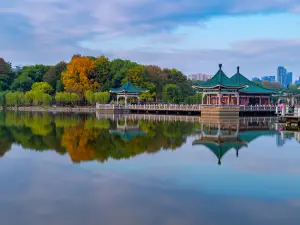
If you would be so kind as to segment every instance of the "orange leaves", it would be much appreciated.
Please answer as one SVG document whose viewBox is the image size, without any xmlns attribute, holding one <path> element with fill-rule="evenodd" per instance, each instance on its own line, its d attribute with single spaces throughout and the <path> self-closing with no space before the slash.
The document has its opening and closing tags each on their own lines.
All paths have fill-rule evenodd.
<svg viewBox="0 0 300 225">
<path fill-rule="evenodd" d="M 94 90 L 100 86 L 93 78 L 95 73 L 95 63 L 90 58 L 82 56 L 76 56 L 78 57 L 73 57 L 67 67 L 66 71 L 62 73 L 62 80 L 65 87 L 65 90 L 69 92 L 74 92 L 78 94 L 82 97 L 83 97 L 84 93 L 89 90 Z"/>
</svg>

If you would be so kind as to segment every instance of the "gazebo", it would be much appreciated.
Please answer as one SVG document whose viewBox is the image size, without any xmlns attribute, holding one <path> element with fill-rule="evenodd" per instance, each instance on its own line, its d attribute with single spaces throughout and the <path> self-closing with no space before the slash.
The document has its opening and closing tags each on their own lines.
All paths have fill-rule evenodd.
<svg viewBox="0 0 300 225">
<path fill-rule="evenodd" d="M 202 104 L 207 105 L 239 105 L 239 91 L 247 86 L 243 84 L 237 84 L 230 80 L 222 70 L 222 64 L 219 64 L 219 69 L 217 73 L 209 80 L 206 82 L 194 87 L 199 89 L 202 90 Z"/>
<path fill-rule="evenodd" d="M 122 98 L 126 99 L 125 100 L 125 105 L 127 105 L 127 99 L 130 98 L 134 98 L 134 97 L 138 99 L 139 102 L 140 100 L 140 99 L 139 95 L 147 91 L 147 89 L 143 88 L 139 88 L 135 87 L 132 83 L 128 82 L 125 83 L 125 84 L 118 88 L 112 88 L 110 89 L 110 93 L 118 95 L 117 96 L 117 104 L 119 103 L 119 99 Z"/>
<path fill-rule="evenodd" d="M 240 90 L 240 94 L 239 99 L 240 105 L 269 105 L 270 101 L 271 95 L 277 93 L 275 92 L 258 86 L 252 82 L 240 73 L 240 69 L 241 68 L 237 67 L 237 73 L 230 78 L 231 81 L 236 84 L 246 86 L 246 87 Z"/>
</svg>

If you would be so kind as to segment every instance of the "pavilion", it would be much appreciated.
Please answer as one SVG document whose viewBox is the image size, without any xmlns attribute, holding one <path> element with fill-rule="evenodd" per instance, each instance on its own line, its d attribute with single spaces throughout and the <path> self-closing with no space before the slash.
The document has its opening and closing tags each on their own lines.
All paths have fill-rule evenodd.
<svg viewBox="0 0 300 225">
<path fill-rule="evenodd" d="M 269 105 L 272 94 L 273 94 L 277 93 L 273 91 L 265 88 L 260 87 L 255 84 L 248 79 L 243 75 L 240 73 L 240 69 L 241 68 L 237 67 L 237 73 L 230 78 L 231 81 L 237 84 L 241 85 L 245 85 L 248 86 L 240 90 L 240 105 Z"/>
<path fill-rule="evenodd" d="M 194 87 L 202 90 L 202 104 L 213 105 L 239 105 L 239 91 L 247 86 L 243 84 L 243 85 L 232 82 L 222 70 L 222 64 L 219 64 L 219 69 L 217 73 L 209 80 L 206 82 Z"/>
<path fill-rule="evenodd" d="M 230 78 L 222 71 L 222 64 L 219 65 L 219 70 L 211 79 L 206 82 L 193 87 L 202 90 L 202 104 L 207 105 L 266 105 L 270 104 L 270 99 L 272 94 L 275 94 L 275 92 L 258 86 L 249 80 L 239 72 L 241 68 L 237 67 L 237 73 Z"/>
<path fill-rule="evenodd" d="M 132 83 L 128 82 L 125 83 L 125 84 L 118 88 L 112 88 L 110 89 L 110 93 L 118 95 L 117 96 L 117 104 L 119 103 L 119 99 L 122 98 L 126 99 L 125 100 L 125 105 L 127 105 L 127 99 L 130 98 L 137 98 L 139 102 L 140 100 L 140 99 L 139 95 L 147 91 L 147 89 L 143 88 L 139 88 L 135 87 Z"/>
</svg>

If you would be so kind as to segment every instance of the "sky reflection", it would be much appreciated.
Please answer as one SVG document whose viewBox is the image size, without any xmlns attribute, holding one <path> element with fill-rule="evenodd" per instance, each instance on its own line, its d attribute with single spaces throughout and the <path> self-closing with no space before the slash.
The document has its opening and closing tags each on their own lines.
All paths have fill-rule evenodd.
<svg viewBox="0 0 300 225">
<path fill-rule="evenodd" d="M 191 144 L 200 136 L 192 130 L 176 150 L 165 149 L 154 153 L 142 152 L 129 158 L 109 158 L 103 163 L 93 160 L 74 164 L 70 159 L 69 154 L 59 154 L 53 150 L 34 151 L 19 144 L 13 144 L 0 160 L 0 208 L 1 224 L 19 225 L 52 224 L 74 225 L 119 224 L 127 225 L 154 224 L 172 225 L 181 224 L 193 225 L 204 224 L 238 224 L 276 224 L 298 224 L 300 220 L 300 189 L 299 166 L 300 152 L 299 143 L 294 138 L 285 143 L 282 147 L 278 147 L 275 134 L 270 136 L 261 136 L 250 142 L 247 147 L 240 149 L 238 159 L 235 150 L 228 151 L 221 159 L 222 163 L 219 167 L 217 157 L 205 146 Z M 140 143 L 135 138 L 132 143 Z"/>
</svg>

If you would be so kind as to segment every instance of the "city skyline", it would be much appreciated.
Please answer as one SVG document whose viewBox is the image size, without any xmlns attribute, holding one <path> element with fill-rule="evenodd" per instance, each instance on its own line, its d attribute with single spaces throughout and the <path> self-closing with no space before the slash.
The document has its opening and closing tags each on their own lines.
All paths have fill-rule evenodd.
<svg viewBox="0 0 300 225">
<path fill-rule="evenodd" d="M 129 59 L 144 64 L 154 64 L 162 67 L 177 68 L 185 74 L 199 73 L 199 67 L 203 73 L 214 74 L 218 64 L 222 63 L 225 71 L 229 74 L 234 74 L 238 64 L 241 68 L 242 73 L 251 78 L 265 74 L 275 74 L 277 65 L 284 65 L 296 74 L 300 74 L 299 55 L 300 45 L 298 25 L 300 21 L 300 3 L 295 0 L 284 1 L 270 0 L 253 1 L 247 3 L 235 0 L 226 2 L 218 0 L 207 2 L 192 0 L 183 1 L 169 0 L 164 1 L 152 0 L 131 0 L 127 1 L 115 0 L 87 0 L 84 5 L 78 0 L 53 0 L 49 1 L 27 0 L 4 0 L 0 10 L 0 25 L 3 31 L 0 40 L 0 56 L 16 65 L 37 64 L 54 64 L 62 60 L 69 61 L 72 55 L 77 53 L 96 56 L 104 54 L 111 59 L 116 58 Z"/>
</svg>

